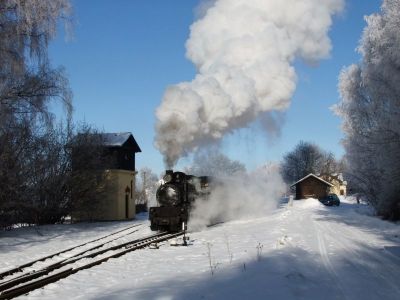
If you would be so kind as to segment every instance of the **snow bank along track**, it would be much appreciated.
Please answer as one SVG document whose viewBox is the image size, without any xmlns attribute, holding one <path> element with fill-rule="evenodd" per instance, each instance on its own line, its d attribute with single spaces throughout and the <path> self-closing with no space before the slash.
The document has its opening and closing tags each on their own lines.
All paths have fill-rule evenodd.
<svg viewBox="0 0 400 300">
<path fill-rule="evenodd" d="M 36 264 L 64 254 L 64 255 L 75 250 L 79 248 L 84 248 L 84 247 L 96 242 L 107 239 L 109 237 L 114 236 L 126 231 L 135 227 L 142 226 L 139 224 L 137 224 L 123 229 L 101 237 L 66 249 L 46 256 L 27 263 L 6 271 L 1 273 L 0 274 L 0 280 L 6 277 L 14 274 L 19 272 L 23 272 L 23 270 Z M 83 252 L 74 255 L 72 256 L 76 256 L 101 247 L 106 244 L 137 231 L 138 230 L 134 230 L 134 231 L 123 234 L 114 239 L 106 241 L 102 243 L 96 245 L 95 247 L 87 249 Z"/>
<path fill-rule="evenodd" d="M 112 258 L 116 258 L 135 250 L 146 247 L 153 243 L 157 243 L 168 240 L 183 234 L 183 232 L 171 234 L 162 232 L 143 238 L 137 239 L 84 255 L 86 253 L 101 247 L 110 242 L 108 241 L 67 258 L 49 265 L 41 269 L 29 272 L 22 275 L 0 283 L 0 300 L 5 299 L 10 299 L 27 293 L 59 280 L 65 278 L 82 270 L 87 269 L 100 264 Z M 126 230 L 124 229 L 102 238 L 62 251 L 34 261 L 0 274 L 2 277 L 15 273 L 28 266 L 32 266 L 36 263 L 69 251 L 90 243 L 97 241 Z M 86 261 L 84 263 L 72 265 L 79 261 Z M 124 236 L 131 234 L 127 232 Z M 96 256 L 100 258 L 95 259 Z"/>
</svg>

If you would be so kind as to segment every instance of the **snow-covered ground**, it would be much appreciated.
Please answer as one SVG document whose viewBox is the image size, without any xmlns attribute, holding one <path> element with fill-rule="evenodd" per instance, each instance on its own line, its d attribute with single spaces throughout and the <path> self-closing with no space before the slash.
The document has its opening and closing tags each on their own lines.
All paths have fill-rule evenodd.
<svg viewBox="0 0 400 300">
<path fill-rule="evenodd" d="M 313 199 L 294 201 L 293 206 L 284 204 L 263 218 L 228 222 L 189 235 L 191 241 L 189 247 L 173 247 L 168 244 L 162 244 L 159 249 L 144 249 L 130 253 L 74 275 L 17 299 L 25 299 L 207 299 L 400 299 L 400 226 L 369 215 L 367 205 L 358 205 L 349 197 L 343 200 L 341 207 L 326 207 Z M 137 237 L 150 234 L 147 221 L 142 215 L 139 221 L 49 226 L 26 228 L 0 233 L 0 272 L 40 257 L 105 235 L 136 223 L 143 223 L 132 236 Z"/>
</svg>

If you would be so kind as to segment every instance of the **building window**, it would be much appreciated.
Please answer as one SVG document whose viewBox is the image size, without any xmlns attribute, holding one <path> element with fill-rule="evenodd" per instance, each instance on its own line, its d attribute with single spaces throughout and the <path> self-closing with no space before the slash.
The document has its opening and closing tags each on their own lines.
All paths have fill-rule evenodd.
<svg viewBox="0 0 400 300">
<path fill-rule="evenodd" d="M 133 197 L 133 180 L 131 180 L 131 184 L 130 182 L 131 186 L 130 190 L 131 194 L 131 200 Z"/>
</svg>

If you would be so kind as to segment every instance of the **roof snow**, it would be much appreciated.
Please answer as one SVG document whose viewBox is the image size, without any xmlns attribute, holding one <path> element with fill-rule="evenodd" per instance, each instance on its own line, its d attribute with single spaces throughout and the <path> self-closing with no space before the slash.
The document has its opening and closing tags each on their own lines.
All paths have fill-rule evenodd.
<svg viewBox="0 0 400 300">
<path fill-rule="evenodd" d="M 104 145 L 107 146 L 121 146 L 129 139 L 130 135 L 133 135 L 129 132 L 123 132 L 121 133 L 102 133 L 101 136 L 103 140 Z"/>
<path fill-rule="evenodd" d="M 310 177 L 313 177 L 322 182 L 332 187 L 333 187 L 333 184 L 330 183 L 317 176 L 312 173 L 309 174 L 296 182 L 290 186 L 293 186 L 306 179 Z"/>
<path fill-rule="evenodd" d="M 134 138 L 131 132 L 123 132 L 121 133 L 103 133 L 102 132 L 101 137 L 103 141 L 103 145 L 109 147 L 118 147 L 127 146 L 128 140 L 130 145 L 130 146 L 134 148 L 136 153 L 137 152 L 141 152 L 141 150 Z"/>
</svg>

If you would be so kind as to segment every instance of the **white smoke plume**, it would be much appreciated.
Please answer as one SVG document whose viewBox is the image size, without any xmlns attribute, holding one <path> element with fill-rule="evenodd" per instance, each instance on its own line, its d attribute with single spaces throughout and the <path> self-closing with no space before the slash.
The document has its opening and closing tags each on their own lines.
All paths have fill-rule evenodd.
<svg viewBox="0 0 400 300">
<path fill-rule="evenodd" d="M 209 225 L 230 220 L 234 220 L 258 217 L 263 216 L 277 207 L 280 200 L 286 190 L 286 186 L 280 174 L 279 166 L 276 164 L 270 164 L 262 167 L 249 174 L 245 173 L 241 174 L 237 174 L 231 177 L 223 179 L 219 182 L 215 183 L 211 183 L 211 195 L 206 199 L 197 199 L 194 204 L 190 217 L 188 227 L 192 231 L 196 231 L 204 228 Z"/>
<path fill-rule="evenodd" d="M 329 56 L 331 44 L 328 34 L 333 15 L 341 11 L 345 0 L 217 0 L 207 2 L 206 9 L 191 27 L 190 36 L 186 44 L 187 56 L 197 67 L 198 73 L 191 82 L 184 82 L 168 87 L 156 112 L 157 121 L 155 145 L 161 152 L 168 167 L 172 167 L 179 158 L 198 148 L 218 141 L 227 133 L 245 126 L 256 119 L 262 113 L 274 111 L 283 111 L 287 109 L 296 86 L 296 74 L 293 64 L 297 58 L 312 63 Z"/>
</svg>

